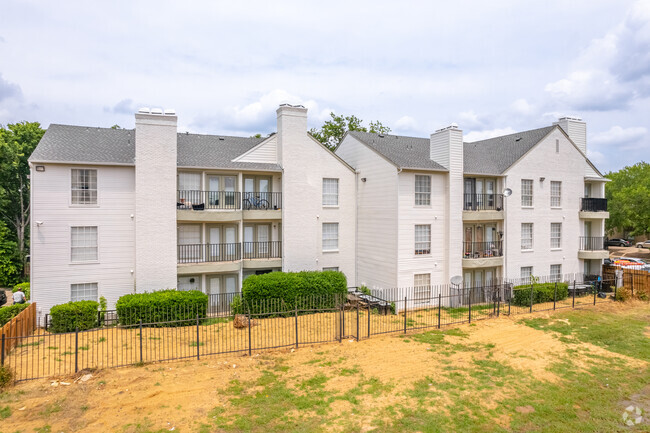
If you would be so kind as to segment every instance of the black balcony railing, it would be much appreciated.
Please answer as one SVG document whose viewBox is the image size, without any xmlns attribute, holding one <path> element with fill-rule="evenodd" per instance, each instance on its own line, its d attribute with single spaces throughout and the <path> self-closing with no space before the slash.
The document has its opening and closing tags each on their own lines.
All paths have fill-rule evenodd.
<svg viewBox="0 0 650 433">
<path fill-rule="evenodd" d="M 464 210 L 469 211 L 491 210 L 500 211 L 503 209 L 503 194 L 466 194 L 464 196 Z"/>
<path fill-rule="evenodd" d="M 607 250 L 605 243 L 605 237 L 588 237 L 580 236 L 580 251 L 592 251 Z"/>
<path fill-rule="evenodd" d="M 282 192 L 244 192 L 242 198 L 242 208 L 245 210 L 277 210 L 282 208 Z"/>
<path fill-rule="evenodd" d="M 241 208 L 241 193 L 234 191 L 210 191 L 188 190 L 177 190 L 177 209 L 199 210 L 212 209 L 231 209 L 236 210 Z"/>
<path fill-rule="evenodd" d="M 177 246 L 177 259 L 178 263 L 198 263 L 209 262 L 232 261 L 241 259 L 241 243 L 223 243 L 221 244 L 190 244 Z"/>
<path fill-rule="evenodd" d="M 282 241 L 267 241 L 265 242 L 243 242 L 243 259 L 257 259 L 282 258 Z"/>
<path fill-rule="evenodd" d="M 487 242 L 463 242 L 463 257 L 469 259 L 480 258 L 499 257 L 503 256 L 502 241 L 491 241 Z"/>
<path fill-rule="evenodd" d="M 581 211 L 594 212 L 607 212 L 607 199 L 603 198 L 581 198 Z"/>
</svg>

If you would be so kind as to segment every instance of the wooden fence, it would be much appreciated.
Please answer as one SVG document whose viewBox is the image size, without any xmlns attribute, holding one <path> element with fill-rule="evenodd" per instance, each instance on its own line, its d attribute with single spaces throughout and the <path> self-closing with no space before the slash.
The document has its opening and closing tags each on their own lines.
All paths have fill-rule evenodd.
<svg viewBox="0 0 650 433">
<path fill-rule="evenodd" d="M 15 337 L 22 337 L 31 336 L 36 327 L 36 303 L 31 303 L 28 307 L 13 318 L 1 328 L 0 333 L 1 342 L 0 343 L 4 345 L 4 354 L 0 353 L 1 356 L 8 354 L 14 346 L 18 344 L 19 339 Z M 0 352 L 3 350 L 0 347 Z"/>
<path fill-rule="evenodd" d="M 623 274 L 622 283 L 623 287 L 630 289 L 634 292 L 650 294 L 650 272 L 648 271 L 637 269 L 623 268 L 615 266 L 603 266 L 603 280 L 614 280 L 616 270 L 622 270 Z"/>
</svg>

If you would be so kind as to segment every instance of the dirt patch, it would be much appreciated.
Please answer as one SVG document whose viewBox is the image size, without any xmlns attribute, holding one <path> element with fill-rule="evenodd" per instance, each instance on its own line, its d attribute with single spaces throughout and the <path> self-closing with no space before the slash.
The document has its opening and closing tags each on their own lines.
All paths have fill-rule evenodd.
<svg viewBox="0 0 650 433">
<path fill-rule="evenodd" d="M 535 410 L 532 406 L 528 405 L 526 406 L 520 406 L 515 408 L 516 412 L 524 414 L 527 414 L 535 412 Z"/>
</svg>

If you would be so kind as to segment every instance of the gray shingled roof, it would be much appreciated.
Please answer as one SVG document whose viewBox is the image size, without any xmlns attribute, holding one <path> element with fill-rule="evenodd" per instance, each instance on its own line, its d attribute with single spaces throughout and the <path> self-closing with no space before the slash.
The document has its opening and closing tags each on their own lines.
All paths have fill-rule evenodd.
<svg viewBox="0 0 650 433">
<path fill-rule="evenodd" d="M 79 163 L 122 164 L 133 165 L 135 153 L 135 131 L 131 129 L 115 129 L 51 124 L 30 158 L 32 162 L 62 162 Z M 179 167 L 214 168 L 228 168 L 246 170 L 262 170 L 281 171 L 279 164 L 233 162 L 231 161 L 266 139 L 264 138 L 249 138 L 178 133 L 178 155 L 177 159 Z"/>
<path fill-rule="evenodd" d="M 474 174 L 488 174 L 497 175 L 501 174 L 511 166 L 525 154 L 529 150 L 545 137 L 555 126 L 550 126 L 541 128 L 470 143 L 464 143 L 464 172 Z"/>
<path fill-rule="evenodd" d="M 429 146 L 430 139 L 422 138 L 401 136 L 354 131 L 350 131 L 349 134 L 361 141 L 382 155 L 399 168 L 406 169 L 415 169 L 449 171 L 445 167 L 430 159 Z"/>
</svg>

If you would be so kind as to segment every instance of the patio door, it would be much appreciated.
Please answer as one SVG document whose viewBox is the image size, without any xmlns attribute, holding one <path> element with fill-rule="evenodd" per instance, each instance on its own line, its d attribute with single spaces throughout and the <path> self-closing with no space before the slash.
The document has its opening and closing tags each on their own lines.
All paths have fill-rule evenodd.
<svg viewBox="0 0 650 433">
<path fill-rule="evenodd" d="M 485 186 L 486 190 L 486 203 L 485 203 L 488 209 L 494 209 L 495 207 L 495 184 L 494 180 L 486 180 Z"/>
<path fill-rule="evenodd" d="M 195 224 L 184 224 L 178 226 L 178 259 L 182 262 L 197 262 L 202 261 L 202 253 L 203 251 L 201 243 L 201 225 Z"/>
<path fill-rule="evenodd" d="M 474 186 L 475 184 L 475 179 L 471 178 L 465 178 L 464 181 L 464 210 L 475 210 L 475 196 L 474 198 L 475 190 Z"/>
</svg>

